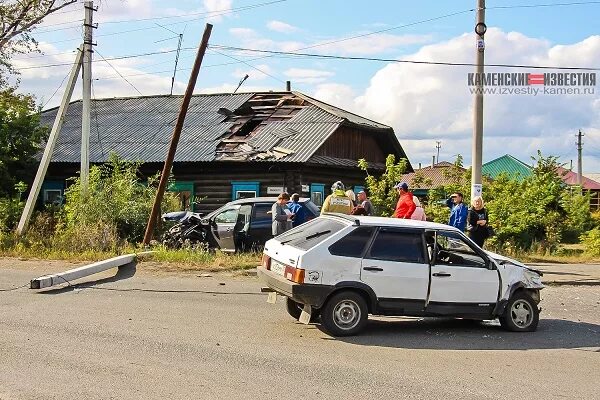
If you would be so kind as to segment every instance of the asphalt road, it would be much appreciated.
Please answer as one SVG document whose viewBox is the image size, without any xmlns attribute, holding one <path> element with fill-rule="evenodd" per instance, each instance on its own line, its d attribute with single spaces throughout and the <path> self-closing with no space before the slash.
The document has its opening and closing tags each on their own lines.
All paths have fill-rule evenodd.
<svg viewBox="0 0 600 400">
<path fill-rule="evenodd" d="M 600 286 L 554 286 L 543 289 L 542 318 L 537 332 L 520 334 L 502 331 L 497 323 L 476 324 L 452 320 L 391 318 L 372 320 L 363 336 L 335 339 L 322 332 L 317 325 L 306 326 L 293 321 L 286 313 L 282 299 L 276 305 L 266 304 L 266 295 L 258 293 L 260 284 L 252 277 L 206 277 L 157 274 L 139 269 L 124 270 L 116 277 L 105 275 L 95 281 L 83 281 L 83 285 L 36 292 L 25 288 L 0 293 L 0 399 L 255 399 L 259 398 L 336 399 L 433 399 L 466 398 L 472 399 L 555 398 L 600 399 Z M 3 266 L 0 270 L 0 289 L 19 286 L 45 271 Z"/>
</svg>

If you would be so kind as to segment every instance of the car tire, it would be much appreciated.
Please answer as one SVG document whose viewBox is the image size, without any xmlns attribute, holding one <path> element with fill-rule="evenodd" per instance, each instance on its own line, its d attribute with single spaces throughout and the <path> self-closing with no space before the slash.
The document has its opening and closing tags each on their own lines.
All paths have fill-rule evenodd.
<svg viewBox="0 0 600 400">
<path fill-rule="evenodd" d="M 289 315 L 296 320 L 299 320 L 301 314 L 303 309 L 303 304 L 296 302 L 291 299 L 286 297 L 286 308 Z M 310 322 L 314 322 L 317 321 L 320 315 L 320 310 L 313 308 L 312 310 Z"/>
<path fill-rule="evenodd" d="M 343 291 L 332 296 L 326 303 L 322 309 L 321 316 L 321 321 L 324 328 L 328 332 L 333 336 L 350 336 L 358 334 L 366 326 L 368 318 L 368 310 L 367 303 L 361 295 L 355 292 L 349 291 Z"/>
<path fill-rule="evenodd" d="M 536 330 L 539 322 L 539 310 L 536 303 L 530 295 L 523 291 L 519 291 L 512 296 L 508 301 L 503 315 L 499 318 L 501 326 L 507 330 L 517 332 L 531 332 Z"/>
</svg>

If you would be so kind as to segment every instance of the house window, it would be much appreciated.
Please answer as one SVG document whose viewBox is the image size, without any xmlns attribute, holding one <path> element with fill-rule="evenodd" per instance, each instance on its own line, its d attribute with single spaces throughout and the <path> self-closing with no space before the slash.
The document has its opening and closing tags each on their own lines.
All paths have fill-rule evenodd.
<svg viewBox="0 0 600 400">
<path fill-rule="evenodd" d="M 168 191 L 172 192 L 176 194 L 179 200 L 179 206 L 180 210 L 194 211 L 195 194 L 194 189 L 194 183 L 187 181 L 177 181 L 179 182 L 174 182 L 169 185 Z"/>
<path fill-rule="evenodd" d="M 245 182 L 235 181 L 231 182 L 232 188 L 232 200 L 247 198 L 257 197 L 259 193 L 260 187 L 260 182 Z"/>
<path fill-rule="evenodd" d="M 323 184 L 312 184 L 311 183 L 310 188 L 311 199 L 314 204 L 320 208 L 323 204 L 324 200 L 324 191 L 325 185 Z"/>
<path fill-rule="evenodd" d="M 44 205 L 50 204 L 54 205 L 58 205 L 62 204 L 62 191 L 59 189 L 46 189 L 43 193 L 43 199 Z"/>
</svg>

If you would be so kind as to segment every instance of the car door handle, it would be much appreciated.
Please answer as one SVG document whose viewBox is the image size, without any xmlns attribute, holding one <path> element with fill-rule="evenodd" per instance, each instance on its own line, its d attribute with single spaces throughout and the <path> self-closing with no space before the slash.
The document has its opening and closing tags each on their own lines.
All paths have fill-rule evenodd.
<svg viewBox="0 0 600 400">
<path fill-rule="evenodd" d="M 383 271 L 383 268 L 372 266 L 368 267 L 364 267 L 363 270 L 368 271 Z"/>
<path fill-rule="evenodd" d="M 449 273 L 444 272 L 441 272 L 437 273 L 433 273 L 432 276 L 437 277 L 449 277 L 452 275 Z"/>
</svg>

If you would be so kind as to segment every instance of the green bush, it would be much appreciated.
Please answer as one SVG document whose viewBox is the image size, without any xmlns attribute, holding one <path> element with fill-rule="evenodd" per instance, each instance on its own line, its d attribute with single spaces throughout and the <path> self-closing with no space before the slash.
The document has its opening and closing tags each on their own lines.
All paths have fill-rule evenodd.
<svg viewBox="0 0 600 400">
<path fill-rule="evenodd" d="M 581 241 L 585 248 L 586 253 L 592 256 L 600 256 L 600 228 L 595 228 L 581 235 Z"/>
<path fill-rule="evenodd" d="M 142 240 L 155 197 L 158 176 L 150 177 L 147 184 L 141 184 L 138 179 L 138 173 L 139 163 L 124 161 L 114 154 L 110 155 L 108 163 L 98 166 L 92 166 L 90 170 L 87 195 L 82 194 L 80 178 L 75 178 L 65 193 L 64 217 L 67 231 L 87 227 L 101 234 L 100 241 L 104 240 L 104 228 L 97 229 L 100 225 L 114 227 L 119 238 L 132 242 L 138 242 Z M 175 210 L 179 204 L 176 198 L 172 193 L 166 192 L 162 204 L 162 211 L 168 211 Z"/>
</svg>

